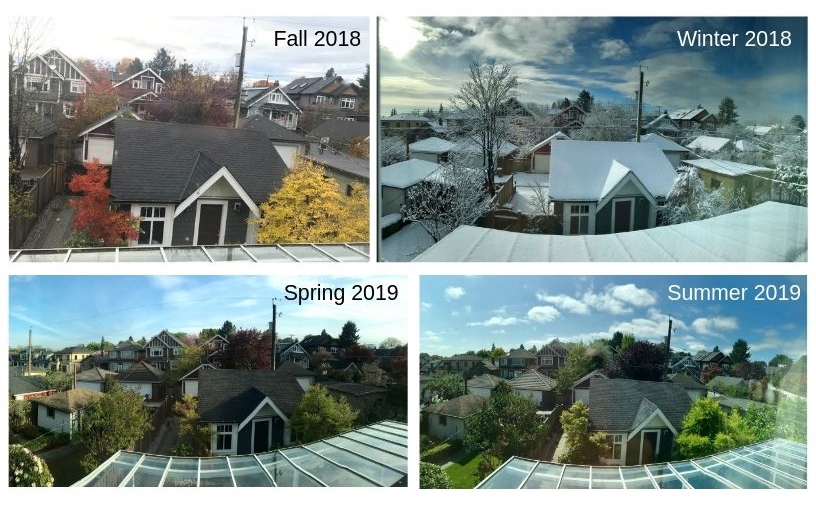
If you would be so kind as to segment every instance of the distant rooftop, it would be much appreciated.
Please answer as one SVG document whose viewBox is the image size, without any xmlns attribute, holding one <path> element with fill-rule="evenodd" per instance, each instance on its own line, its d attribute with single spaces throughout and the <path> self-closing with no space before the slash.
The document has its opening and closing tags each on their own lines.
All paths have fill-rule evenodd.
<svg viewBox="0 0 816 505">
<path fill-rule="evenodd" d="M 805 444 L 779 439 L 775 439 L 698 459 L 626 467 L 565 465 L 514 457 L 510 459 L 475 487 L 481 489 L 522 489 L 538 488 L 561 489 L 784 489 L 807 489 L 807 448 Z"/>
<path fill-rule="evenodd" d="M 9 254 L 9 262 L 135 262 L 245 262 L 249 263 L 278 262 L 369 262 L 369 243 L 338 243 L 336 244 L 291 244 L 204 246 L 135 247 L 69 249 L 41 249 L 11 250 Z"/>
<path fill-rule="evenodd" d="M 390 421 L 384 421 L 302 446 L 281 449 L 272 452 L 234 456 L 199 458 L 162 456 L 120 450 L 72 487 L 375 487 L 406 486 L 408 469 L 408 432 L 406 424 Z"/>
</svg>

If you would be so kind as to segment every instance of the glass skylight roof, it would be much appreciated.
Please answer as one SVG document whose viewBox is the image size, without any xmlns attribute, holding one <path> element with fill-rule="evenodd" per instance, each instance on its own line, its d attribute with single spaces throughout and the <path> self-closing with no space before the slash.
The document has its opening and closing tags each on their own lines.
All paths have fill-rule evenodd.
<svg viewBox="0 0 816 505">
<path fill-rule="evenodd" d="M 591 489 L 614 488 L 707 489 L 728 488 L 751 489 L 771 488 L 802 489 L 807 488 L 807 449 L 805 444 L 780 439 L 776 439 L 698 459 L 628 467 L 564 465 L 515 457 L 510 459 L 479 484 L 476 488 L 495 489 L 538 488 L 574 488 Z"/>
<path fill-rule="evenodd" d="M 72 487 L 351 487 L 372 487 L 405 486 L 407 482 L 407 424 L 390 421 L 384 421 L 357 430 L 298 447 L 292 447 L 266 453 L 235 456 L 200 458 L 187 458 L 152 455 L 127 451 L 119 451 Z"/>
<path fill-rule="evenodd" d="M 86 249 L 41 249 L 13 250 L 9 252 L 9 262 L 194 262 L 369 262 L 369 243 L 343 243 L 341 244 L 286 244 L 264 245 L 189 246 L 100 248 Z"/>
</svg>

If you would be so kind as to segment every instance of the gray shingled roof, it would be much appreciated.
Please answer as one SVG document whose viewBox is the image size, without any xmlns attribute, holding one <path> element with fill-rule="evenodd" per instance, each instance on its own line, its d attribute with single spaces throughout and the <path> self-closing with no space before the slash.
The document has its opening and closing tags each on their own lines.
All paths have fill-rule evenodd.
<svg viewBox="0 0 816 505">
<path fill-rule="evenodd" d="M 691 400 L 683 388 L 677 384 L 662 382 L 639 381 L 624 379 L 612 379 L 592 378 L 589 391 L 589 416 L 593 429 L 608 431 L 630 431 L 646 418 L 645 417 L 656 409 L 660 410 L 678 432 L 682 426 L 682 419 L 691 407 Z"/>
<path fill-rule="evenodd" d="M 104 393 L 102 393 L 86 389 L 73 389 L 67 391 L 56 393 L 50 396 L 33 398 L 31 402 L 39 403 L 64 412 L 75 412 L 85 408 L 104 397 Z"/>
<path fill-rule="evenodd" d="M 367 180 L 369 179 L 369 164 L 368 160 L 364 160 L 343 154 L 316 153 L 305 156 L 317 163 L 334 170 L 347 173 Z"/>
<path fill-rule="evenodd" d="M 747 386 L 747 382 L 743 379 L 738 377 L 718 376 L 714 376 L 706 385 L 707 388 L 722 387 L 743 387 Z"/>
<path fill-rule="evenodd" d="M 276 367 L 276 371 L 289 373 L 297 377 L 303 377 L 316 376 L 316 373 L 301 366 L 291 362 L 286 362 L 281 364 Z"/>
<path fill-rule="evenodd" d="M 278 188 L 286 169 L 285 164 L 265 134 L 257 131 L 217 127 L 148 121 L 131 121 L 116 119 L 115 124 L 115 136 L 114 155 L 111 172 L 111 190 L 114 201 L 137 202 L 179 202 L 217 169 L 225 166 L 255 203 L 265 201 L 270 193 Z"/>
<path fill-rule="evenodd" d="M 344 382 L 325 382 L 321 384 L 330 390 L 346 394 L 355 395 L 359 396 L 363 395 L 379 393 L 387 393 L 389 389 L 369 385 L 364 383 Z"/>
<path fill-rule="evenodd" d="M 350 121 L 335 119 L 327 119 L 312 130 L 311 135 L 318 138 L 328 137 L 331 143 L 344 143 L 352 138 L 364 138 L 370 136 L 370 125 L 368 122 Z"/>
<path fill-rule="evenodd" d="M 481 396 L 469 394 L 446 401 L 428 406 L 425 410 L 428 412 L 452 417 L 463 418 L 469 417 L 477 412 L 488 399 Z"/>
<path fill-rule="evenodd" d="M 199 402 L 198 411 L 202 422 L 242 422 L 267 396 L 289 418 L 299 404 L 304 394 L 294 375 L 286 372 L 262 370 L 201 369 L 199 373 Z"/>
<path fill-rule="evenodd" d="M 556 386 L 555 380 L 534 370 L 528 370 L 510 381 L 510 386 L 514 389 L 519 389 L 541 391 L 552 391 Z"/>
<path fill-rule="evenodd" d="M 488 374 L 484 374 L 472 378 L 467 381 L 468 388 L 495 388 L 499 383 L 504 382 L 509 382 L 508 380 L 503 378 Z"/>
<path fill-rule="evenodd" d="M 507 353 L 504 357 L 509 358 L 528 358 L 526 359 L 532 358 L 536 358 L 535 354 L 525 349 L 517 348 L 519 349 L 513 349 Z"/>
<path fill-rule="evenodd" d="M 247 130 L 259 131 L 265 134 L 268 139 L 289 142 L 308 143 L 308 140 L 302 135 L 280 125 L 275 122 L 260 115 L 257 115 L 239 120 L 239 128 Z"/>
<path fill-rule="evenodd" d="M 136 362 L 130 366 L 130 368 L 119 375 L 118 380 L 120 382 L 151 383 L 159 383 L 163 381 L 165 377 L 165 373 L 153 366 L 145 362 Z"/>
<path fill-rule="evenodd" d="M 115 376 L 119 375 L 115 372 L 96 367 L 77 373 L 75 377 L 77 381 L 95 382 L 104 382 L 105 378 L 110 375 Z"/>
</svg>

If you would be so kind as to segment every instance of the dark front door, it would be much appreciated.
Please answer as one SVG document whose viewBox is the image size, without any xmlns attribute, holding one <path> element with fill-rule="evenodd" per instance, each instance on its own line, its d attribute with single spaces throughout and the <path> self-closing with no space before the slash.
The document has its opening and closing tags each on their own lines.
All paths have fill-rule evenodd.
<svg viewBox="0 0 816 505">
<path fill-rule="evenodd" d="M 270 420 L 267 420 L 254 421 L 253 453 L 268 452 L 269 446 Z"/>
<path fill-rule="evenodd" d="M 658 431 L 644 431 L 643 436 L 642 455 L 640 464 L 644 465 L 654 463 L 657 450 Z"/>
<path fill-rule="evenodd" d="M 221 204 L 201 204 L 200 209 L 198 239 L 197 245 L 215 245 L 219 244 L 221 222 L 221 218 L 223 207 Z"/>
<path fill-rule="evenodd" d="M 632 231 L 631 230 L 632 200 L 619 200 L 614 202 L 614 221 L 615 219 L 614 232 L 616 233 Z"/>
</svg>

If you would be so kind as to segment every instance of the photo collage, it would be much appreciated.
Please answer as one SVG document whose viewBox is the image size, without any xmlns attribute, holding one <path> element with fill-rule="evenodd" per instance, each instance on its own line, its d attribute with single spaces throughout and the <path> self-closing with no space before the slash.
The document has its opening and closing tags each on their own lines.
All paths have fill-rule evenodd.
<svg viewBox="0 0 816 505">
<path fill-rule="evenodd" d="M 398 15 L 314 16 L 134 14 L 133 19 L 102 17 L 80 33 L 81 14 L 9 16 L 9 141 L 7 302 L 9 487 L 216 487 L 205 499 L 229 497 L 231 487 L 397 487 L 395 499 L 457 495 L 489 504 L 485 489 L 807 489 L 808 16 L 550 16 L 541 7 L 528 16 L 408 17 Z M 126 493 L 116 498 L 135 503 L 140 494 Z M 340 502 L 361 499 L 341 490 Z M 11 491 L 24 500 L 37 491 Z M 679 503 L 687 494 L 662 494 Z"/>
</svg>

